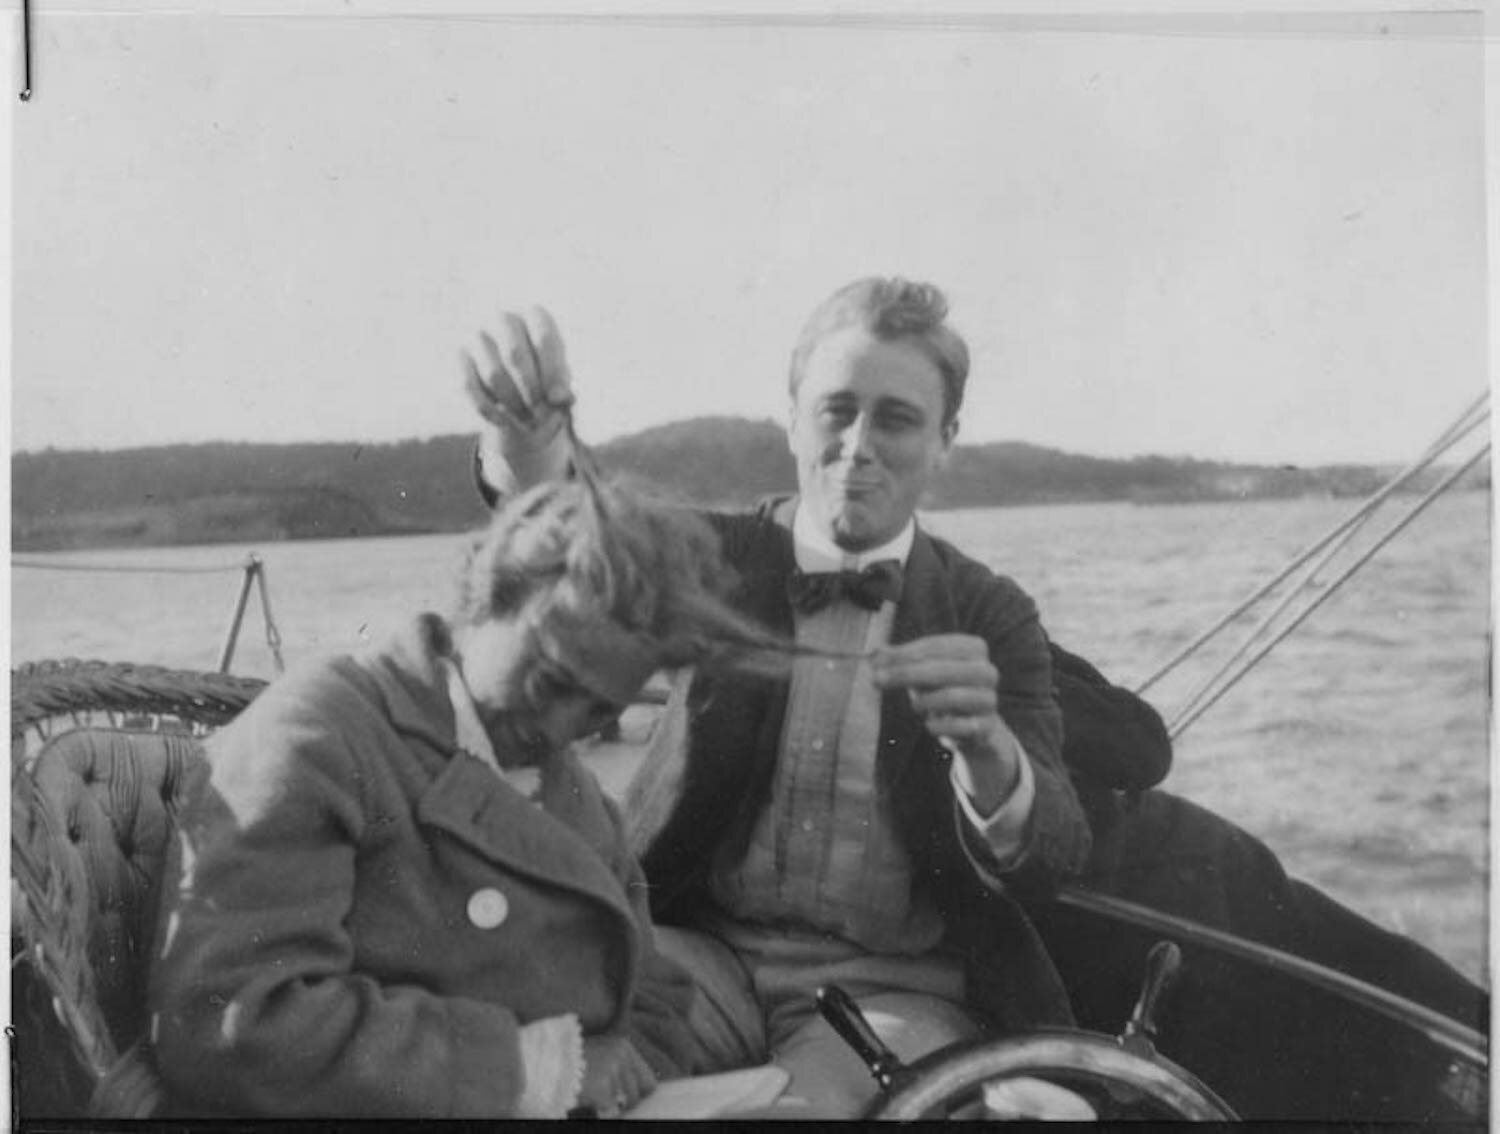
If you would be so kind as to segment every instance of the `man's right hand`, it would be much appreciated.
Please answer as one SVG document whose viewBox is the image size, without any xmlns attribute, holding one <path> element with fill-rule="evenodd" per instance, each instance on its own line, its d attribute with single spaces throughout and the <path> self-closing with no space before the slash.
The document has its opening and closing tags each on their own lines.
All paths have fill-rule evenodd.
<svg viewBox="0 0 1500 1134">
<path fill-rule="evenodd" d="M 487 425 L 480 430 L 480 458 L 485 480 L 503 492 L 516 491 L 545 480 L 567 475 L 568 447 L 561 430 L 574 397 L 562 339 L 552 318 L 543 308 L 533 307 L 524 314 L 502 312 L 495 333 L 480 331 L 482 348 L 477 357 L 462 351 L 468 397 Z"/>
</svg>

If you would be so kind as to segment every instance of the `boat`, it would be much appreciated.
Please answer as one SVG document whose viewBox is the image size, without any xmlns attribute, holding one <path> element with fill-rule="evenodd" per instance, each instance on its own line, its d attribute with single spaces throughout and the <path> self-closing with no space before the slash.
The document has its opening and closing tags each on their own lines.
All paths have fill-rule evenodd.
<svg viewBox="0 0 1500 1134">
<path fill-rule="evenodd" d="M 959 1044 L 904 1067 L 883 1046 L 839 988 L 822 989 L 819 1008 L 866 1062 L 881 1088 L 870 1117 L 902 1119 L 993 1113 L 996 1084 L 1050 1084 L 1075 1091 L 1104 1119 L 1179 1119 L 1483 1125 L 1490 1111 L 1487 997 L 1463 1020 L 1311 960 L 1075 883 L 1026 906 L 1072 998 L 1077 1026 Z M 162 1102 L 145 1035 L 144 980 L 163 855 L 175 820 L 175 788 L 207 735 L 236 716 L 267 683 L 228 673 L 250 594 L 257 583 L 272 651 L 280 658 L 261 560 L 249 557 L 216 673 L 113 662 L 50 661 L 25 664 L 11 671 L 12 973 L 15 1113 L 23 1119 L 150 1118 Z M 1241 647 L 1242 668 L 1227 666 L 1200 688 L 1170 726 L 1178 734 L 1489 448 L 1459 467 L 1332 580 L 1318 578 L 1377 506 L 1481 420 L 1478 403 L 1419 460 L 1149 679 L 1149 685 L 1299 568 L 1316 560 L 1301 582 L 1312 596 L 1298 611 L 1287 595 Z M 621 794 L 642 754 L 643 738 L 674 706 L 661 686 L 649 684 L 622 739 L 595 743 L 592 757 L 606 789 Z"/>
<path fill-rule="evenodd" d="M 960 1045 L 901 1068 L 833 990 L 824 1012 L 856 1046 L 883 1087 L 871 1117 L 909 1119 L 956 1111 L 1000 1079 L 1048 1080 L 1094 1097 L 1099 1114 L 1113 1118 L 1482 1124 L 1488 1112 L 1488 1039 L 1475 1027 L 1310 961 L 1086 888 L 1072 886 L 1028 908 L 1074 1000 L 1078 1027 Z M 11 672 L 14 1111 L 24 1119 L 150 1117 L 161 1101 L 145 1042 L 144 978 L 163 852 L 172 831 L 174 788 L 206 735 L 232 718 L 265 687 L 260 679 L 105 662 L 28 663 Z"/>
</svg>

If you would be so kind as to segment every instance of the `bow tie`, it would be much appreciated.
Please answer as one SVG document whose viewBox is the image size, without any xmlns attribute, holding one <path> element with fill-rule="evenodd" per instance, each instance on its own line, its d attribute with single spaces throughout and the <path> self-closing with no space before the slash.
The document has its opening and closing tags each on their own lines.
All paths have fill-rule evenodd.
<svg viewBox="0 0 1500 1134">
<path fill-rule="evenodd" d="M 820 573 L 807 573 L 795 568 L 788 580 L 788 593 L 794 609 L 802 613 L 814 613 L 841 597 L 845 597 L 860 606 L 872 611 L 877 609 L 886 601 L 896 601 L 902 589 L 902 569 L 898 560 L 890 559 L 872 563 L 860 571 L 848 570 Z"/>
</svg>

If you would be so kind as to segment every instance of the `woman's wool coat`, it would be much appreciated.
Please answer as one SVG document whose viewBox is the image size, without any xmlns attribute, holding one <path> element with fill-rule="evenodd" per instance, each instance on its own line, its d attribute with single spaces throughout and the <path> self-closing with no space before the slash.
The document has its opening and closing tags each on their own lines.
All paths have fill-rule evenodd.
<svg viewBox="0 0 1500 1134">
<path fill-rule="evenodd" d="M 684 974 L 654 951 L 643 877 L 625 846 L 616 809 L 570 753 L 546 767 L 537 803 L 516 792 L 487 765 L 456 748 L 454 718 L 440 658 L 449 648 L 448 632 L 435 616 L 423 616 L 383 650 L 324 663 L 278 680 L 238 719 L 215 736 L 181 817 L 180 839 L 166 871 L 150 993 L 156 1062 L 183 1109 L 230 1115 L 503 1116 L 512 1114 L 524 1084 L 517 1034 L 525 1023 L 573 1011 L 587 1034 L 627 1033 L 661 1075 L 689 1071 L 691 1042 L 682 1022 L 693 992 Z"/>
</svg>

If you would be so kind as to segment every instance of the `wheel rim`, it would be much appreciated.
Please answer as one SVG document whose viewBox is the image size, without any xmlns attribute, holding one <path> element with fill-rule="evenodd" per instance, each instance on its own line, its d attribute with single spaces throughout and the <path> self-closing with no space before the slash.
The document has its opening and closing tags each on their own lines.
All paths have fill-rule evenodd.
<svg viewBox="0 0 1500 1134">
<path fill-rule="evenodd" d="M 1131 1052 L 1114 1039 L 1088 1032 L 1032 1033 L 995 1041 L 985 1041 L 939 1052 L 911 1066 L 873 1107 L 869 1117 L 913 1121 L 989 1081 L 1030 1074 L 1042 1078 L 1054 1075 L 1078 1077 L 1109 1086 L 1123 1086 L 1134 1089 L 1175 1116 L 1188 1120 L 1233 1121 L 1237 1116 L 1215 1093 L 1185 1070 L 1159 1056 L 1149 1057 Z"/>
</svg>

